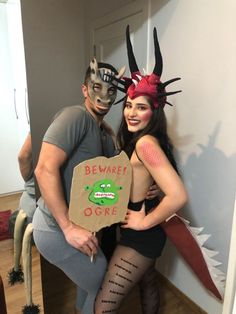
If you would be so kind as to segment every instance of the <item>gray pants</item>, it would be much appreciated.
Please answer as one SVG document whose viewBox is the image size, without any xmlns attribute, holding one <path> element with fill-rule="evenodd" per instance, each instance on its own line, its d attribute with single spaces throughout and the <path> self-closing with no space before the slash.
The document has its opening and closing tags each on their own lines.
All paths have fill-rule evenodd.
<svg viewBox="0 0 236 314">
<path fill-rule="evenodd" d="M 27 224 L 31 222 L 32 222 L 33 216 L 36 209 L 36 200 L 35 196 L 30 194 L 26 191 L 24 191 L 20 199 L 19 206 L 19 210 L 21 209 L 26 213 L 27 217 Z"/>
<path fill-rule="evenodd" d="M 107 264 L 105 257 L 100 249 L 93 262 L 90 261 L 90 258 L 68 244 L 62 232 L 54 230 L 52 231 L 44 231 L 34 230 L 33 234 L 35 243 L 41 254 L 51 263 L 55 265 L 63 271 L 77 286 L 77 293 L 76 308 L 81 311 L 82 314 L 90 314 L 94 313 L 94 304 L 97 293 L 100 287 L 106 270 Z"/>
</svg>

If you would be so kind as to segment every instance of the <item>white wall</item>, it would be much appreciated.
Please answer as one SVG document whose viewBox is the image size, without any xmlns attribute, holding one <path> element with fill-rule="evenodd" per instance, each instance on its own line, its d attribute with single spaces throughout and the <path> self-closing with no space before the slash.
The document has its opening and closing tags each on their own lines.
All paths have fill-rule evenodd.
<svg viewBox="0 0 236 314">
<path fill-rule="evenodd" d="M 174 108 L 167 108 L 166 110 L 170 124 L 170 133 L 178 152 L 180 168 L 189 194 L 189 203 L 182 214 L 195 226 L 204 226 L 204 233 L 210 233 L 212 236 L 205 245 L 220 252 L 216 258 L 223 263 L 220 269 L 226 271 L 228 259 L 234 203 L 234 198 L 236 178 L 236 162 L 235 141 L 232 136 L 236 133 L 235 117 L 236 113 L 235 101 L 236 97 L 235 83 L 236 55 L 236 44 L 234 31 L 236 27 L 235 13 L 236 9 L 236 3 L 232 1 L 210 0 L 187 0 L 157 1 L 151 0 L 150 21 L 150 31 L 155 25 L 158 29 L 159 38 L 164 60 L 163 81 L 179 75 L 182 79 L 176 86 L 183 90 L 182 94 L 170 98 L 174 104 Z M 159 262 L 159 269 L 180 289 L 210 314 L 222 313 L 222 305 L 207 293 L 193 276 L 181 259 L 177 255 L 173 247 L 168 246 L 163 257 Z M 152 41 L 150 41 L 150 69 L 152 69 L 153 59 Z M 174 89 L 174 83 L 171 88 Z"/>
</svg>

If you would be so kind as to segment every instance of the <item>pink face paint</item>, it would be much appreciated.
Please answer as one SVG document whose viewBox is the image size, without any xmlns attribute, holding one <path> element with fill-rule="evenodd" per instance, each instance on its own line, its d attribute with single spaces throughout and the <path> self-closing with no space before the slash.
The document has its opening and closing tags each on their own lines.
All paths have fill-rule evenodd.
<svg viewBox="0 0 236 314">
<path fill-rule="evenodd" d="M 138 99 L 130 102 L 127 102 L 126 106 L 124 110 L 124 114 L 128 128 L 129 132 L 136 132 L 144 129 L 148 124 L 149 123 L 152 116 L 153 112 L 150 106 L 144 97 L 138 97 Z"/>
<path fill-rule="evenodd" d="M 158 167 L 162 165 L 162 158 L 160 154 L 157 151 L 153 145 L 153 144 L 144 142 L 140 147 L 141 152 L 146 162 L 152 167 Z"/>
<path fill-rule="evenodd" d="M 145 113 L 140 114 L 140 120 L 142 120 L 144 122 L 149 122 L 150 119 L 152 115 L 152 110 L 151 109 L 146 111 L 145 112 Z"/>
</svg>

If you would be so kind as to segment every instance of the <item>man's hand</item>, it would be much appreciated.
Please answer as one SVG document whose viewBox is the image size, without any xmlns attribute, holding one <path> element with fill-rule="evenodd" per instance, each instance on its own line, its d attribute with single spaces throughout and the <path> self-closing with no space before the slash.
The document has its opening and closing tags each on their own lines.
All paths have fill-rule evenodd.
<svg viewBox="0 0 236 314">
<path fill-rule="evenodd" d="M 147 190 L 146 199 L 150 200 L 155 198 L 157 197 L 161 199 L 163 195 L 163 194 L 159 187 L 155 184 L 154 184 L 150 186 L 148 192 Z"/>
<path fill-rule="evenodd" d="M 76 225 L 72 222 L 70 222 L 69 226 L 62 230 L 68 243 L 75 248 L 78 249 L 85 254 L 89 256 L 93 256 L 92 255 L 97 253 L 98 243 L 98 241 L 96 237 L 89 231 L 77 225 Z"/>
</svg>

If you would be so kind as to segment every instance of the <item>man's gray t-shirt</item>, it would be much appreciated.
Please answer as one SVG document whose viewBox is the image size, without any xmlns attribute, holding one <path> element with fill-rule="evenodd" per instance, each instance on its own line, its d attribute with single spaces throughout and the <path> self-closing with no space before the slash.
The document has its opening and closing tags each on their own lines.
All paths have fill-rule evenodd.
<svg viewBox="0 0 236 314">
<path fill-rule="evenodd" d="M 112 157 L 115 153 L 114 143 L 111 136 L 107 134 L 105 130 L 100 128 L 98 124 L 90 113 L 82 106 L 71 106 L 64 109 L 58 114 L 46 132 L 43 141 L 57 146 L 62 149 L 66 153 L 68 157 L 61 169 L 61 177 L 67 205 L 69 205 L 70 199 L 70 192 L 74 167 L 86 160 L 100 156 Z M 50 225 L 57 225 L 42 198 L 40 198 L 38 202 L 38 208 L 46 214 L 48 223 L 51 222 Z"/>
</svg>

